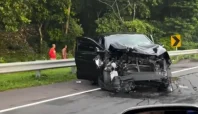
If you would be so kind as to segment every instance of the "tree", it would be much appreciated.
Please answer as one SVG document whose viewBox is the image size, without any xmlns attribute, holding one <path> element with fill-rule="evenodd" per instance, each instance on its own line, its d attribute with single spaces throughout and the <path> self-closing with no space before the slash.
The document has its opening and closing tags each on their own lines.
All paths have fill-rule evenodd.
<svg viewBox="0 0 198 114">
<path fill-rule="evenodd" d="M 171 0 L 164 2 L 164 9 L 162 10 L 162 14 L 164 14 L 164 22 L 163 24 L 165 25 L 163 28 L 163 30 L 167 32 L 165 33 L 169 35 L 173 34 L 178 33 L 182 35 L 184 39 L 184 41 L 192 41 L 193 35 L 197 33 L 196 28 L 198 24 L 198 19 L 197 21 L 198 15 L 198 0 L 186 0 L 178 1 L 180 0 L 170 1 Z"/>
<path fill-rule="evenodd" d="M 47 32 L 50 38 L 50 40 L 55 42 L 67 44 L 69 48 L 73 48 L 74 43 L 75 39 L 74 38 L 83 34 L 83 30 L 79 24 L 79 20 L 75 18 L 76 13 L 73 11 L 74 9 L 72 6 L 71 1 L 69 0 L 52 0 L 48 1 L 48 8 L 50 17 L 48 18 L 50 19 L 49 22 L 50 24 L 47 29 Z M 52 9 L 54 10 L 51 10 Z"/>
<path fill-rule="evenodd" d="M 29 12 L 30 14 L 30 10 L 25 0 L 1 0 L 0 3 L 0 28 L 1 30 L 12 31 L 19 31 L 17 30 L 25 24 L 29 24 L 31 21 L 28 17 Z"/>
<path fill-rule="evenodd" d="M 121 25 L 120 21 L 117 20 L 113 14 L 108 14 L 110 15 L 106 15 L 106 17 L 101 18 L 96 21 L 97 25 L 98 23 L 98 28 L 96 29 L 97 33 L 103 33 L 120 32 L 132 32 L 148 34 L 152 34 L 155 30 L 154 26 L 153 26 L 149 23 L 145 21 L 136 19 L 134 20 L 128 21 L 124 21 Z"/>
<path fill-rule="evenodd" d="M 50 14 L 48 9 L 47 8 L 47 1 L 45 0 L 31 0 L 31 2 L 30 0 L 28 4 L 29 6 L 30 8 L 31 6 L 31 12 L 32 16 L 31 14 L 32 23 L 30 23 L 36 25 L 37 30 L 38 30 L 40 41 L 40 53 L 42 53 L 43 37 L 44 37 L 43 34 L 43 30 L 44 24 L 48 21 L 50 16 L 49 14 Z"/>
</svg>

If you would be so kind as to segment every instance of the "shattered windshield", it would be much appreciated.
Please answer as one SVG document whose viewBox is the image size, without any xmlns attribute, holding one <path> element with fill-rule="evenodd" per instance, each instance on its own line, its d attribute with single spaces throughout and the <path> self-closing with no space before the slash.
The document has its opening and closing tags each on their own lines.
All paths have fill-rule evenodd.
<svg viewBox="0 0 198 114">
<path fill-rule="evenodd" d="M 117 43 L 127 46 L 131 46 L 144 45 L 149 45 L 154 43 L 145 35 L 139 34 L 116 34 L 118 35 L 114 35 L 106 36 L 105 38 L 106 42 L 105 46 L 107 50 L 108 49 L 110 45 L 110 44 Z"/>
</svg>

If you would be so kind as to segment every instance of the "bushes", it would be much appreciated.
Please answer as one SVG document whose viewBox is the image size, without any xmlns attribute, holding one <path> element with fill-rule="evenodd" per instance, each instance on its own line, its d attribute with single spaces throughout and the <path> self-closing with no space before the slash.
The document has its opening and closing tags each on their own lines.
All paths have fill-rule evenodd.
<svg viewBox="0 0 198 114">
<path fill-rule="evenodd" d="M 15 62 L 36 61 L 34 60 L 45 60 L 49 59 L 48 54 L 49 48 L 47 42 L 43 41 L 41 49 L 42 49 L 40 53 L 39 51 L 40 51 L 39 41 L 39 37 L 36 37 L 36 35 L 32 37 L 28 37 L 23 34 L 23 33 L 19 31 L 20 32 L 6 32 L 0 33 L 0 63 Z M 61 49 L 62 49 L 61 45 L 57 45 L 57 59 L 61 59 Z M 71 57 L 71 54 L 69 54 L 69 57 Z"/>
<path fill-rule="evenodd" d="M 183 46 L 180 48 L 178 48 L 182 50 L 187 49 L 198 49 L 198 43 L 192 42 L 183 42 L 182 45 Z"/>
<path fill-rule="evenodd" d="M 170 43 L 170 38 L 168 37 L 162 37 L 164 38 L 160 38 L 158 43 L 163 44 L 165 48 L 169 51 L 171 50 L 175 50 L 175 48 L 170 46 L 171 42 Z"/>
<path fill-rule="evenodd" d="M 183 50 L 194 49 L 198 49 L 198 43 L 185 41 L 182 41 L 182 46 L 177 49 L 179 50 Z M 163 44 L 165 48 L 169 51 L 171 50 L 175 50 L 175 48 L 173 47 L 171 47 L 170 37 L 163 37 L 162 39 L 161 37 L 157 43 Z"/>
<path fill-rule="evenodd" d="M 132 32 L 148 34 L 152 33 L 155 29 L 151 24 L 146 21 L 137 19 L 133 20 L 132 19 L 127 21 L 124 21 L 122 22 L 117 19 L 116 18 L 113 14 L 105 14 L 105 16 L 101 18 L 100 18 L 97 20 L 96 21 L 97 26 L 98 26 L 96 30 L 97 33 L 104 33 L 121 32 Z"/>
<path fill-rule="evenodd" d="M 35 55 L 35 53 L 33 49 L 31 48 L 26 40 L 26 38 L 24 34 L 23 35 L 20 31 L 18 32 L 1 32 L 0 35 L 0 53 L 1 63 L 2 61 L 4 62 L 8 62 L 23 61 L 27 61 L 31 56 Z"/>
<path fill-rule="evenodd" d="M 3 57 L 0 57 L 0 63 L 5 63 L 5 61 Z"/>
</svg>

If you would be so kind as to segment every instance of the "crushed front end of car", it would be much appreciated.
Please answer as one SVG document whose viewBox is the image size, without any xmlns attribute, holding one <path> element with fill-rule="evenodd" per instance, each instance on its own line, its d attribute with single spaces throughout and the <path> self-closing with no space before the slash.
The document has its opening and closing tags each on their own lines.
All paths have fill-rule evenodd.
<svg viewBox="0 0 198 114">
<path fill-rule="evenodd" d="M 125 92 L 129 92 L 135 90 L 136 87 L 141 86 L 149 86 L 157 88 L 159 90 L 166 91 L 170 87 L 171 81 L 171 72 L 170 68 L 171 62 L 169 56 L 167 52 L 162 46 L 154 44 L 152 45 L 141 46 L 135 47 L 129 46 L 125 46 L 118 43 L 115 43 L 110 45 L 109 50 L 106 54 L 102 56 L 99 53 L 98 55 L 95 59 L 95 61 L 97 65 L 101 70 L 101 74 L 99 78 L 99 84 L 102 89 L 117 92 L 123 91 Z"/>
</svg>

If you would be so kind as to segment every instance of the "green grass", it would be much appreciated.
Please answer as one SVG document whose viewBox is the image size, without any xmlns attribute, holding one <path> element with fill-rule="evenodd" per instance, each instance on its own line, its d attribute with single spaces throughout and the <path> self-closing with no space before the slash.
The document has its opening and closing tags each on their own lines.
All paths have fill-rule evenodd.
<svg viewBox="0 0 198 114">
<path fill-rule="evenodd" d="M 180 79 L 179 77 L 172 77 L 172 79 L 171 77 L 172 81 L 176 81 Z"/>
<path fill-rule="evenodd" d="M 35 86 L 46 85 L 55 83 L 60 82 L 69 81 L 75 79 L 76 79 L 76 75 L 71 73 L 71 68 L 56 68 L 58 69 L 54 69 L 42 70 L 41 72 L 41 76 L 40 78 L 36 78 L 35 75 L 35 71 L 27 72 L 12 73 L 6 74 L 0 74 L 0 91 L 3 91 L 11 89 L 23 88 Z"/>
<path fill-rule="evenodd" d="M 198 61 L 198 54 L 190 54 L 188 55 L 183 55 L 175 56 L 171 57 L 171 59 L 174 65 L 175 64 L 179 62 L 179 61 L 187 59 L 193 61 Z"/>
</svg>

